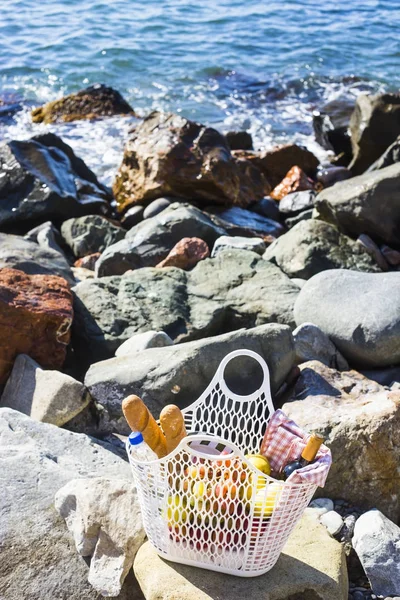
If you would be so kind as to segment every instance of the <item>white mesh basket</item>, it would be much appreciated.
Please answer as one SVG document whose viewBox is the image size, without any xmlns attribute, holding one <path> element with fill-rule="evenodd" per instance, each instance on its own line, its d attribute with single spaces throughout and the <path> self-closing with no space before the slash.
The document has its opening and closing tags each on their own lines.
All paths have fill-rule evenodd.
<svg viewBox="0 0 400 600">
<path fill-rule="evenodd" d="M 257 353 L 247 350 L 240 350 L 231 353 L 224 358 L 210 384 L 201 397 L 183 411 L 188 435 L 171 454 L 160 460 L 145 463 L 130 459 L 145 528 L 149 540 L 160 556 L 176 562 L 245 577 L 260 575 L 272 568 L 289 536 L 317 488 L 316 484 L 296 484 L 276 480 L 260 472 L 245 458 L 245 454 L 258 453 L 268 420 L 274 411 L 270 392 L 269 373 L 266 363 Z M 239 356 L 253 357 L 262 367 L 264 378 L 261 388 L 247 396 L 239 396 L 228 389 L 223 374 L 229 361 Z"/>
</svg>

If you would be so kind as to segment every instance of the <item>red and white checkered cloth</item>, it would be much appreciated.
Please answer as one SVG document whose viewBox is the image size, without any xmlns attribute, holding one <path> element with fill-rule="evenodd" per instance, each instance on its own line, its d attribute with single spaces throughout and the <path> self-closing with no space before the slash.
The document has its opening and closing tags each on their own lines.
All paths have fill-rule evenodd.
<svg viewBox="0 0 400 600">
<path fill-rule="evenodd" d="M 285 415 L 283 411 L 277 409 L 270 419 L 261 446 L 261 453 L 267 457 L 273 470 L 279 473 L 286 464 L 299 458 L 310 436 Z M 292 473 L 287 480 L 293 483 L 312 483 L 321 487 L 324 486 L 332 461 L 331 452 L 325 445 L 321 445 L 314 462 Z"/>
</svg>

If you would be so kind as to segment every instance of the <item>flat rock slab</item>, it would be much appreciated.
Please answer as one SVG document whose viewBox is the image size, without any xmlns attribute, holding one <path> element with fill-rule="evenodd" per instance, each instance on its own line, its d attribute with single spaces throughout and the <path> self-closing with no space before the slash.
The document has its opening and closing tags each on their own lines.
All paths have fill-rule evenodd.
<svg viewBox="0 0 400 600">
<path fill-rule="evenodd" d="M 134 571 L 146 600 L 209 600 L 255 599 L 260 600 L 347 600 L 347 572 L 344 553 L 340 544 L 330 537 L 326 530 L 312 517 L 304 516 L 290 537 L 277 563 L 272 570 L 262 576 L 250 578 L 241 578 L 169 562 L 160 558 L 148 541 L 141 547 L 134 562 Z"/>
<path fill-rule="evenodd" d="M 80 477 L 103 477 L 132 481 L 129 464 L 115 454 L 112 446 L 81 434 L 75 434 L 51 425 L 37 422 L 11 409 L 2 408 L 0 412 L 0 479 L 1 483 L 0 510 L 1 552 L 0 575 L 0 597 L 9 600 L 35 599 L 101 600 L 101 596 L 87 582 L 89 568 L 83 559 L 78 555 L 73 540 L 64 523 L 54 508 L 54 494 L 70 480 Z M 134 578 L 130 578 L 123 588 L 118 600 L 137 600 L 141 597 L 135 586 Z"/>
</svg>

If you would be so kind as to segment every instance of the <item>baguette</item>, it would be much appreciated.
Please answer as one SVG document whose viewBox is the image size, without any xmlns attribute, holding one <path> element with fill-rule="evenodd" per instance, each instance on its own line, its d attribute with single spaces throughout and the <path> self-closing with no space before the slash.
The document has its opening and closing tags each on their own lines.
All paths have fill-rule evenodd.
<svg viewBox="0 0 400 600">
<path fill-rule="evenodd" d="M 123 400 L 122 405 L 122 410 L 125 417 L 131 430 L 141 432 L 144 440 L 153 451 L 157 454 L 158 458 L 164 457 L 167 453 L 166 438 L 149 410 L 142 400 L 137 395 L 130 395 Z"/>
<path fill-rule="evenodd" d="M 175 405 L 171 404 L 164 407 L 160 414 L 160 422 L 165 435 L 167 451 L 168 454 L 174 450 L 182 439 L 187 436 L 183 415 L 180 409 Z"/>
</svg>

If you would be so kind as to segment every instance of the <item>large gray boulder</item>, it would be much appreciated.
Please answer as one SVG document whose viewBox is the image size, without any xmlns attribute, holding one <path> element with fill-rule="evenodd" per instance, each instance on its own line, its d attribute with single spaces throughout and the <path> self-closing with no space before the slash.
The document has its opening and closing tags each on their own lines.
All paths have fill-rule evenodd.
<svg viewBox="0 0 400 600">
<path fill-rule="evenodd" d="M 174 203 L 160 213 L 143 221 L 128 231 L 125 239 L 108 247 L 97 262 L 96 267 L 96 273 L 98 277 L 113 275 L 121 275 L 128 270 L 149 266 L 155 266 L 168 255 L 171 249 L 184 237 L 196 237 L 205 241 L 211 250 L 216 239 L 226 233 L 225 229 L 213 223 L 210 218 L 198 209 L 186 204 Z"/>
<path fill-rule="evenodd" d="M 110 191 L 98 181 L 94 173 L 74 153 L 72 149 L 53 133 L 47 133 L 22 141 L 12 140 L 0 146 L 0 228 L 16 224 L 67 218 L 92 213 L 108 213 L 111 199 Z"/>
<path fill-rule="evenodd" d="M 88 406 L 91 397 L 84 385 L 70 376 L 55 370 L 43 370 L 38 363 L 25 354 L 19 354 L 16 359 L 11 373 L 0 400 L 0 407 L 7 407 L 12 408 L 37 420 L 59 426 L 63 425 L 72 419 Z"/>
<path fill-rule="evenodd" d="M 354 536 L 352 542 L 373 590 L 375 594 L 382 596 L 398 596 L 400 592 L 400 528 L 378 510 L 372 510 L 363 514 L 357 521 L 355 525 Z"/>
<path fill-rule="evenodd" d="M 338 268 L 369 272 L 380 272 L 381 270 L 374 259 L 368 252 L 365 247 L 342 234 L 332 225 L 316 219 L 310 219 L 299 223 L 269 246 L 263 256 L 277 265 L 290 277 L 307 279 L 324 270 Z"/>
<path fill-rule="evenodd" d="M 121 227 L 113 223 L 107 219 L 99 215 L 88 215 L 86 216 L 69 219 L 62 224 L 61 229 L 62 236 L 65 242 L 71 249 L 75 257 L 80 258 L 98 252 L 102 252 L 109 246 L 123 239 L 127 232 Z"/>
<path fill-rule="evenodd" d="M 64 598 L 71 600 L 99 600 L 99 594 L 90 585 L 87 580 L 89 568 L 78 554 L 63 520 L 54 509 L 54 494 L 70 480 L 82 477 L 103 477 L 131 481 L 130 465 L 114 453 L 111 446 L 83 435 L 71 433 L 54 426 L 37 422 L 18 412 L 4 408 L 0 411 L 0 470 L 2 482 L 2 491 L 0 499 L 0 525 L 2 540 L 0 575 L 0 596 L 8 600 Z M 136 600 L 140 597 L 132 577 L 128 579 L 118 599 L 123 600 Z"/>
<path fill-rule="evenodd" d="M 11 268 L 20 270 L 30 275 L 40 274 L 51 275 L 57 275 L 63 277 L 70 283 L 76 283 L 69 265 L 64 257 L 58 252 L 50 248 L 44 249 L 36 243 L 27 240 L 19 236 L 0 233 L 0 268 Z"/>
<path fill-rule="evenodd" d="M 140 269 L 124 275 L 80 282 L 75 288 L 76 297 L 74 327 L 76 350 L 81 353 L 83 359 L 91 362 L 113 356 L 118 346 L 135 333 L 151 330 L 164 331 L 175 341 L 188 341 L 211 336 L 245 327 L 252 327 L 270 322 L 294 325 L 293 308 L 299 289 L 279 268 L 250 251 L 233 250 L 221 253 L 215 258 L 202 260 L 189 272 L 174 268 L 155 269 L 151 268 Z"/>
<path fill-rule="evenodd" d="M 331 270 L 319 274 L 310 279 L 301 290 L 294 309 L 296 324 L 311 322 L 321 328 L 350 363 L 364 368 L 389 366 L 400 362 L 400 273 L 396 272 L 375 274 L 371 273 L 360 273 L 344 270 Z"/>
<path fill-rule="evenodd" d="M 314 216 L 336 225 L 342 232 L 355 237 L 364 233 L 369 235 L 375 240 L 391 245 L 398 245 L 400 237 L 400 162 L 388 167 L 340 182 L 318 194 L 315 203 Z"/>
<path fill-rule="evenodd" d="M 379 95 L 360 94 L 356 101 L 356 105 L 350 120 L 351 139 L 353 152 L 353 159 L 349 167 L 356 176 L 364 171 L 381 156 L 400 134 L 400 94 L 393 94 L 387 93 Z"/>
<path fill-rule="evenodd" d="M 129 434 L 129 428 L 122 414 L 121 405 L 123 398 L 130 394 L 137 394 L 145 401 L 154 415 L 158 415 L 163 406 L 170 403 L 185 407 L 200 396 L 212 379 L 222 359 L 231 351 L 241 349 L 249 349 L 258 352 L 265 360 L 269 366 L 272 389 L 274 393 L 285 379 L 294 364 L 294 350 L 293 339 L 289 327 L 273 324 L 269 324 L 246 330 L 242 330 L 206 339 L 160 348 L 155 348 L 93 364 L 86 375 L 85 382 L 96 402 L 103 407 L 100 428 L 106 431 L 117 431 L 124 434 Z M 231 363 L 231 369 L 226 372 L 233 390 L 243 394 L 252 392 L 261 385 L 259 367 L 254 360 L 243 359 Z"/>
</svg>

